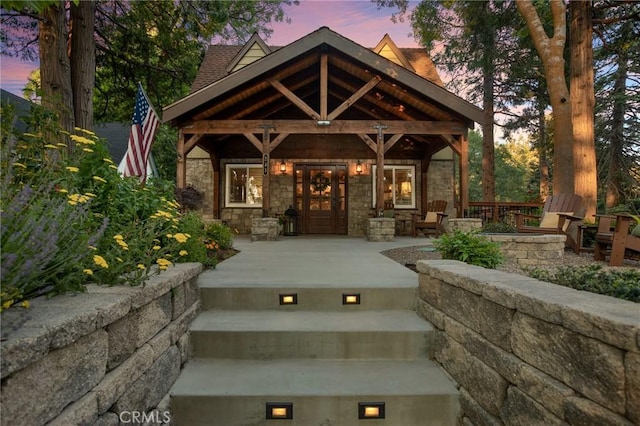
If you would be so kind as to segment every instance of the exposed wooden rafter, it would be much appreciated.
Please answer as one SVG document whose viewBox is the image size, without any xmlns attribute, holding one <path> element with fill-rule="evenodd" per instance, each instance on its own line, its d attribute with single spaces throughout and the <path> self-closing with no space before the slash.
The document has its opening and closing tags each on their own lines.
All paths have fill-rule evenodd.
<svg viewBox="0 0 640 426">
<path fill-rule="evenodd" d="M 267 80 L 272 86 L 293 103 L 293 104 L 304 112 L 314 120 L 320 120 L 320 115 L 316 111 L 307 104 L 294 93 L 286 87 L 279 81 L 272 78 Z"/>
<path fill-rule="evenodd" d="M 372 133 L 375 126 L 382 124 L 386 126 L 385 133 L 392 134 L 439 135 L 460 135 L 466 133 L 466 126 L 461 122 L 429 121 L 373 120 L 332 120 L 329 125 L 319 125 L 317 121 L 307 120 L 201 120 L 187 123 L 183 127 L 183 132 L 191 134 L 201 133 L 206 134 L 232 134 L 261 133 L 262 126 L 267 125 L 273 126 L 273 131 L 278 133 L 301 134 L 349 134 Z"/>
</svg>

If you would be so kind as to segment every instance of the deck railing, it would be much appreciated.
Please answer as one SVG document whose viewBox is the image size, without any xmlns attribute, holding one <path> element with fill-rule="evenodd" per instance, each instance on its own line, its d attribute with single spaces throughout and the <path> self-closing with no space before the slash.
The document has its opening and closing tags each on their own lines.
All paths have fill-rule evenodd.
<svg viewBox="0 0 640 426">
<path fill-rule="evenodd" d="M 469 207 L 464 213 L 464 217 L 471 218 L 481 218 L 483 223 L 490 222 L 503 222 L 515 226 L 515 218 L 514 213 L 539 214 L 543 206 L 543 203 L 509 202 L 486 202 L 481 201 L 477 202 L 469 202 Z"/>
</svg>

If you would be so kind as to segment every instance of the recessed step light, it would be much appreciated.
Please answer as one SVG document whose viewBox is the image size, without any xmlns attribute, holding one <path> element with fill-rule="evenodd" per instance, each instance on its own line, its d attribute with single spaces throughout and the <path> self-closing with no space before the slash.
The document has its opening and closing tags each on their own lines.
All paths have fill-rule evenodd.
<svg viewBox="0 0 640 426">
<path fill-rule="evenodd" d="M 358 402 L 358 419 L 385 419 L 385 402 Z"/>
<path fill-rule="evenodd" d="M 361 298 L 359 293 L 347 294 L 343 293 L 342 296 L 342 301 L 343 305 L 359 305 L 360 303 Z"/>
<path fill-rule="evenodd" d="M 297 293 L 289 293 L 287 294 L 279 294 L 279 301 L 280 305 L 297 305 L 298 303 Z"/>
<path fill-rule="evenodd" d="M 271 403 L 267 402 L 266 405 L 266 420 L 280 420 L 293 419 L 293 403 Z"/>
</svg>

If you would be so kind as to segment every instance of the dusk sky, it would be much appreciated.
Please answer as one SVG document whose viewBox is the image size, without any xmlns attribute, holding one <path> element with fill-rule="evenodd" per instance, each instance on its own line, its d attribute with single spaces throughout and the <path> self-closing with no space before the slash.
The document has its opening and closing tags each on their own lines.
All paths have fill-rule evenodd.
<svg viewBox="0 0 640 426">
<path fill-rule="evenodd" d="M 286 13 L 291 19 L 292 23 L 276 23 L 271 26 L 274 30 L 271 38 L 266 42 L 270 45 L 282 46 L 290 43 L 319 28 L 325 26 L 366 47 L 374 47 L 387 32 L 399 47 L 413 47 L 418 46 L 411 35 L 411 28 L 408 22 L 394 24 L 391 20 L 392 9 L 387 8 L 379 9 L 375 4 L 368 0 L 301 0 L 298 6 L 285 7 Z M 22 91 L 31 71 L 38 67 L 37 63 L 22 61 L 18 59 L 1 56 L 0 61 L 0 87 L 21 97 Z"/>
</svg>

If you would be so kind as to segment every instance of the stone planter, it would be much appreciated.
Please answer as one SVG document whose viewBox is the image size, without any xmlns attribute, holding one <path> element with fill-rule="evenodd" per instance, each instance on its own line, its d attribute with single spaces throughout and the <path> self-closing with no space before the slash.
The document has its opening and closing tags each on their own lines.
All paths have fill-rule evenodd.
<svg viewBox="0 0 640 426">
<path fill-rule="evenodd" d="M 367 237 L 368 241 L 373 242 L 394 241 L 395 237 L 395 218 L 369 218 L 368 220 Z"/>
<path fill-rule="evenodd" d="M 540 266 L 554 264 L 558 258 L 563 258 L 564 254 L 566 235 L 521 234 L 482 234 L 491 241 L 500 243 L 500 247 L 503 254 L 507 257 L 514 260 L 519 264 L 523 266 Z"/>
<path fill-rule="evenodd" d="M 252 218 L 251 237 L 251 241 L 275 241 L 279 239 L 280 232 L 281 228 L 278 218 Z"/>
</svg>

